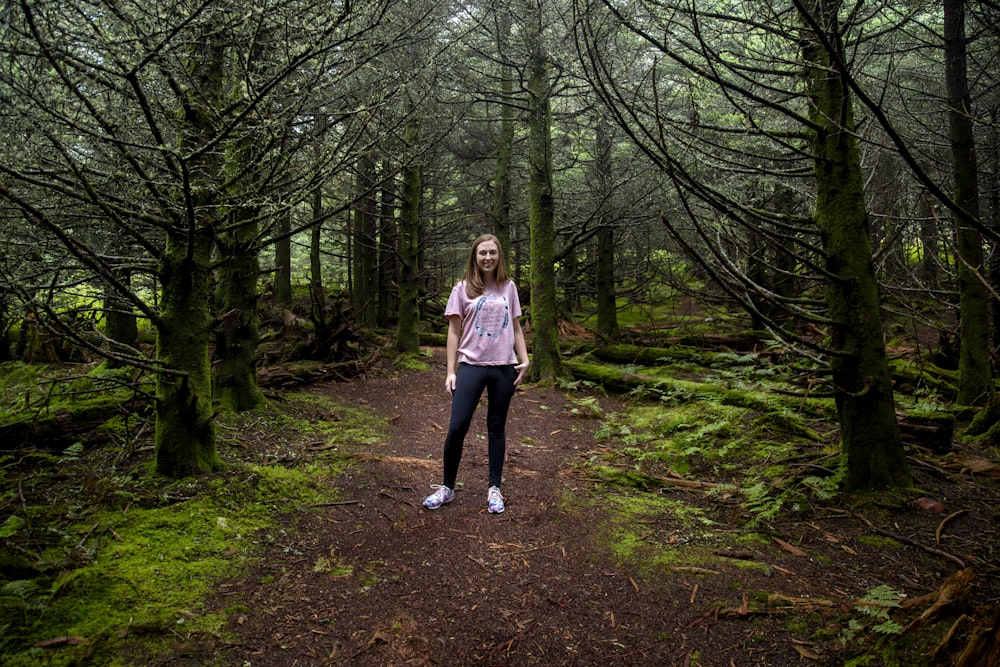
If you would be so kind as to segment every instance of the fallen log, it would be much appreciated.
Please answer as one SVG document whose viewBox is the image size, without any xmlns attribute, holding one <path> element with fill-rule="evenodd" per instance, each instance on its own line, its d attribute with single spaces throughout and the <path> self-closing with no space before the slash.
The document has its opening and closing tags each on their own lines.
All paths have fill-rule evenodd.
<svg viewBox="0 0 1000 667">
<path fill-rule="evenodd" d="M 146 399 L 137 399 L 125 408 L 120 397 L 108 397 L 107 400 L 90 401 L 77 404 L 65 403 L 57 410 L 43 409 L 16 421 L 0 425 L 0 451 L 8 451 L 24 447 L 36 447 L 49 450 L 60 451 L 91 434 L 109 419 L 122 414 L 123 408 L 135 413 L 142 413 L 150 402 Z"/>
<path fill-rule="evenodd" d="M 314 361 L 301 361 L 269 366 L 259 370 L 257 375 L 258 385 L 264 388 L 285 388 L 332 380 L 344 381 L 363 374 L 375 361 L 378 357 L 378 351 L 367 357 L 360 359 L 330 363 Z"/>
<path fill-rule="evenodd" d="M 825 411 L 834 409 L 832 402 L 824 402 L 777 396 L 772 393 L 736 390 L 712 382 L 699 382 L 634 373 L 598 363 L 587 363 L 578 359 L 564 361 L 564 365 L 576 378 L 593 382 L 610 391 L 626 393 L 642 388 L 665 394 L 700 396 L 709 396 L 723 404 L 772 414 L 779 405 L 810 416 L 826 416 Z"/>
</svg>

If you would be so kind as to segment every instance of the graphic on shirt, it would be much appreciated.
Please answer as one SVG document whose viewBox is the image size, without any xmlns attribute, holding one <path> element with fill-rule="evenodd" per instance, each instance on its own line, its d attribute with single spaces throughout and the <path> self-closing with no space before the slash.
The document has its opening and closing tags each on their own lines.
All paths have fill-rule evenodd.
<svg viewBox="0 0 1000 667">
<path fill-rule="evenodd" d="M 474 322 L 476 332 L 481 336 L 490 337 L 499 336 L 507 327 L 509 323 L 509 310 L 507 300 L 504 296 L 484 295 L 479 298 L 476 308 L 476 314 Z"/>
</svg>

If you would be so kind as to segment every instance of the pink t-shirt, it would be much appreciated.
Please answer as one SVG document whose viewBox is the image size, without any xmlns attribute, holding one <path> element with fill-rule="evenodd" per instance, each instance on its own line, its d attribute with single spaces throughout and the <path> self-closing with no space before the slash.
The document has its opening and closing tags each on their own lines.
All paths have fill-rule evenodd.
<svg viewBox="0 0 1000 667">
<path fill-rule="evenodd" d="M 509 279 L 503 285 L 484 288 L 484 293 L 475 299 L 469 299 L 466 293 L 464 281 L 459 281 L 453 288 L 445 312 L 446 316 L 458 315 L 462 322 L 462 332 L 458 349 L 457 361 L 475 365 L 500 365 L 517 364 L 517 359 L 514 350 L 514 337 L 511 320 L 522 315 L 516 285 Z"/>
</svg>

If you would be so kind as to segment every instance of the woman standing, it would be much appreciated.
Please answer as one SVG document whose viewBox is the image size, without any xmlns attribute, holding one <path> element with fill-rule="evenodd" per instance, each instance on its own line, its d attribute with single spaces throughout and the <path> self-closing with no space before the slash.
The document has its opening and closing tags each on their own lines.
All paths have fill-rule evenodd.
<svg viewBox="0 0 1000 667">
<path fill-rule="evenodd" d="M 489 474 L 487 504 L 489 513 L 502 513 L 506 507 L 500 490 L 506 447 L 505 430 L 508 411 L 516 386 L 521 382 L 529 364 L 524 334 L 519 321 L 521 311 L 516 285 L 508 277 L 503 251 L 499 241 L 494 235 L 484 234 L 473 242 L 463 278 L 452 290 L 445 313 L 448 320 L 446 389 L 452 397 L 452 410 L 449 428 L 444 445 L 442 483 L 431 487 L 437 489 L 424 500 L 424 508 L 436 509 L 452 501 L 465 438 L 483 390 L 487 391 L 487 419 Z"/>
</svg>

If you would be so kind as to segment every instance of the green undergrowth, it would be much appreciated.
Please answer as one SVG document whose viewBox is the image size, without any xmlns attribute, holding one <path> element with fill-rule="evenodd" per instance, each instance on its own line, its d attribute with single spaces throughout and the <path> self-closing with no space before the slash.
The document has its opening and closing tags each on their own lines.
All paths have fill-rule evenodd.
<svg viewBox="0 0 1000 667">
<path fill-rule="evenodd" d="M 0 474 L 3 489 L 0 534 L 7 548 L 0 562 L 0 664 L 16 667 L 35 665 L 126 665 L 125 655 L 169 655 L 174 644 L 226 636 L 226 610 L 212 611 L 204 603 L 219 582 L 245 573 L 268 545 L 284 543 L 288 514 L 313 512 L 315 506 L 339 498 L 334 482 L 350 463 L 339 451 L 341 444 L 379 442 L 384 422 L 361 407 L 339 405 L 320 395 L 284 394 L 251 414 L 220 416 L 220 447 L 227 464 L 219 474 L 176 481 L 160 479 L 150 473 L 152 452 L 148 446 L 130 454 L 119 449 L 114 438 L 84 453 L 78 446 L 58 454 L 35 451 L 5 455 Z M 240 444 L 256 433 L 282 433 L 280 444 L 266 453 Z"/>
<path fill-rule="evenodd" d="M 596 434 L 600 445 L 585 463 L 588 474 L 601 484 L 602 503 L 613 510 L 607 531 L 609 549 L 615 558 L 648 568 L 684 560 L 686 565 L 709 567 L 714 557 L 690 549 L 693 544 L 715 545 L 714 522 L 706 507 L 738 519 L 738 528 L 752 534 L 779 514 L 788 515 L 835 497 L 840 480 L 838 432 L 832 423 L 832 400 L 817 398 L 775 397 L 774 386 L 786 387 L 781 370 L 767 371 L 765 365 L 734 354 L 728 367 L 717 354 L 715 369 L 699 368 L 697 374 L 687 361 L 626 370 L 658 380 L 629 394 L 622 410 L 606 416 Z M 689 502 L 690 495 L 676 492 L 694 487 L 698 502 Z M 689 547 L 682 558 L 677 545 Z M 669 542 L 662 539 L 664 530 L 671 534 Z"/>
<path fill-rule="evenodd" d="M 9 442 L 26 440 L 25 433 L 51 440 L 50 431 L 58 433 L 58 420 L 100 420 L 130 408 L 139 410 L 152 394 L 152 382 L 149 376 L 132 368 L 110 369 L 106 363 L 53 365 L 7 362 L 0 364 L 0 428 Z"/>
<path fill-rule="evenodd" d="M 596 434 L 598 442 L 581 467 L 593 485 L 591 494 L 577 494 L 575 511 L 601 516 L 595 532 L 602 555 L 617 565 L 643 574 L 648 585 L 678 577 L 711 578 L 737 586 L 744 606 L 728 610 L 736 616 L 787 615 L 791 633 L 828 642 L 845 651 L 866 650 L 881 639 L 896 637 L 901 628 L 889 618 L 898 597 L 895 591 L 871 588 L 854 609 L 819 609 L 776 593 L 766 584 L 754 591 L 734 569 L 749 569 L 768 577 L 775 575 L 768 556 L 789 547 L 785 530 L 790 522 L 809 522 L 816 514 L 842 505 L 839 431 L 835 406 L 823 387 L 823 376 L 749 355 L 724 353 L 696 354 L 664 348 L 662 352 L 617 346 L 600 354 L 585 355 L 567 362 L 578 378 L 595 383 L 610 381 L 625 397 L 618 412 L 604 415 Z M 955 428 L 955 418 L 936 389 L 929 387 L 899 396 L 899 404 L 912 423 L 929 424 L 938 429 Z M 859 513 L 877 519 L 911 507 L 919 489 L 902 490 L 846 499 Z M 859 544 L 882 553 L 896 552 L 902 545 L 890 538 L 865 534 Z M 642 363 L 613 363 L 631 356 Z M 893 643 L 880 644 L 891 652 Z"/>
</svg>

